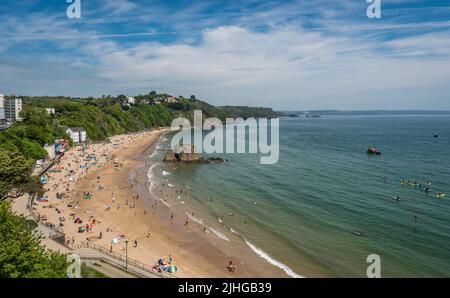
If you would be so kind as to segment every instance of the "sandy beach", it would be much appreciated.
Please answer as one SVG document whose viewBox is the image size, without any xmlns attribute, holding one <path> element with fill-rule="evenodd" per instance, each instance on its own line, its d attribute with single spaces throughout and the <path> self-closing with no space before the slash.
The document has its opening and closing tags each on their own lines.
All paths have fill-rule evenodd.
<svg viewBox="0 0 450 298">
<path fill-rule="evenodd" d="M 86 241 L 125 255 L 125 239 L 128 239 L 128 256 L 152 267 L 160 258 L 171 262 L 179 268 L 175 276 L 184 277 L 288 277 L 285 273 L 256 254 L 238 238 L 226 241 L 207 231 L 200 225 L 190 222 L 186 225 L 186 215 L 163 204 L 164 192 L 160 198 L 150 194 L 147 173 L 150 166 L 148 156 L 154 149 L 155 143 L 162 134 L 166 133 L 169 129 L 160 129 L 149 132 L 111 137 L 109 142 L 93 144 L 84 149 L 78 146 L 65 153 L 60 162 L 47 173 L 45 187 L 47 191 L 43 199 L 35 203 L 34 210 L 41 220 L 51 223 L 63 229 L 67 240 L 76 247 L 81 247 Z M 231 272 L 226 268 L 231 260 L 237 267 L 236 272 Z"/>
</svg>

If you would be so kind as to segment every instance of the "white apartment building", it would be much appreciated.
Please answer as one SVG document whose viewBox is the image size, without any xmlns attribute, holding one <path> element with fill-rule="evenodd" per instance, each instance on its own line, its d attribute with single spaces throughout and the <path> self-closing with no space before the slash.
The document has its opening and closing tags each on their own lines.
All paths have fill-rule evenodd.
<svg viewBox="0 0 450 298">
<path fill-rule="evenodd" d="M 83 128 L 73 127 L 68 127 L 65 132 L 67 133 L 74 143 L 82 143 L 86 141 L 87 136 L 86 132 Z"/>
<path fill-rule="evenodd" d="M 4 108 L 5 118 L 7 122 L 11 122 L 20 121 L 22 120 L 19 114 L 22 110 L 22 99 L 16 98 L 14 99 L 6 99 L 0 100 L 1 101 L 3 102 Z"/>
<path fill-rule="evenodd" d="M 0 94 L 0 124 L 2 124 L 3 123 L 5 119 L 4 102 L 4 95 L 2 94 Z"/>
</svg>

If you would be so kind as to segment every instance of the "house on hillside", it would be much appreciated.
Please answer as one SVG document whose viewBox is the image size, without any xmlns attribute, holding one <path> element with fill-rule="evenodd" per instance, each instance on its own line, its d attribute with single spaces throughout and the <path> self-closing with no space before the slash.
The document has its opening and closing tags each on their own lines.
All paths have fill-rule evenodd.
<svg viewBox="0 0 450 298">
<path fill-rule="evenodd" d="M 166 98 L 166 102 L 170 103 L 174 103 L 177 102 L 177 98 L 174 96 L 170 96 L 170 95 Z"/>
<path fill-rule="evenodd" d="M 45 109 L 47 113 L 47 114 L 52 115 L 50 114 L 55 114 L 55 108 L 45 108 Z"/>
<path fill-rule="evenodd" d="M 65 130 L 65 131 L 70 137 L 74 143 L 82 143 L 86 141 L 87 136 L 86 132 L 83 128 L 75 127 L 70 127 Z"/>
<path fill-rule="evenodd" d="M 135 98 L 130 96 L 128 96 L 127 99 L 127 103 L 131 105 L 134 105 L 135 103 Z"/>
</svg>

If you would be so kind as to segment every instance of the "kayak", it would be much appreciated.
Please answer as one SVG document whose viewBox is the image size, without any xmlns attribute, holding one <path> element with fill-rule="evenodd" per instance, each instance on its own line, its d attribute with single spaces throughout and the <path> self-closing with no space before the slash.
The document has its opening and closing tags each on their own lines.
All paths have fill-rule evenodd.
<svg viewBox="0 0 450 298">
<path fill-rule="evenodd" d="M 445 198 L 446 196 L 446 194 L 437 194 L 436 197 L 439 198 Z"/>
</svg>

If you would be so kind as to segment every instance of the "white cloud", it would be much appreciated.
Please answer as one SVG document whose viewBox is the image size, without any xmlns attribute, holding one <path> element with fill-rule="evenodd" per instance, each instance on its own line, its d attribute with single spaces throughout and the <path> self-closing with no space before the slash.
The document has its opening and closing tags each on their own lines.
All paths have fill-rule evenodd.
<svg viewBox="0 0 450 298">
<path fill-rule="evenodd" d="M 31 56 L 27 59 L 6 63 L 0 59 L 0 86 L 6 86 L 4 93 L 55 94 L 84 96 L 125 93 L 134 94 L 155 89 L 175 94 L 189 95 L 193 93 L 215 104 L 241 104 L 270 106 L 283 109 L 292 108 L 441 108 L 450 109 L 450 101 L 444 99 L 450 91 L 448 80 L 450 76 L 450 36 L 447 22 L 418 23 L 416 27 L 442 29 L 436 32 L 398 37 L 389 41 L 353 33 L 359 30 L 409 29 L 408 25 L 399 23 L 385 23 L 361 25 L 349 22 L 347 29 L 343 30 L 345 22 L 338 20 L 327 25 L 326 30 L 311 30 L 300 24 L 280 25 L 295 7 L 288 5 L 283 5 L 270 11 L 262 9 L 259 13 L 249 14 L 241 13 L 234 26 L 216 26 L 212 22 L 195 43 L 187 37 L 171 43 L 139 41 L 134 44 L 122 43 L 119 37 L 141 37 L 159 33 L 142 25 L 141 32 L 114 33 L 83 29 L 55 16 L 32 15 L 24 23 L 17 19 L 4 22 L 0 32 L 8 42 L 9 47 L 35 46 L 39 42 L 51 42 L 59 51 Z M 111 5 L 101 10 L 109 10 L 116 15 L 135 10 L 137 6 L 129 1 L 107 1 Z M 264 32 L 251 29 L 250 24 L 267 24 L 267 18 L 273 21 Z M 310 8 L 308 2 L 301 2 L 306 13 L 315 10 L 327 15 L 327 9 Z M 210 17 L 198 22 L 209 23 Z M 198 13 L 197 8 L 190 12 L 194 15 Z M 177 24 L 177 28 L 184 26 L 182 22 Z M 19 50 L 16 58 L 23 56 Z"/>
<path fill-rule="evenodd" d="M 376 102 L 392 106 L 414 105 L 422 99 L 416 97 L 417 90 L 430 89 L 430 96 L 448 89 L 447 79 L 450 75 L 450 60 L 441 57 L 450 50 L 449 39 L 436 33 L 383 44 L 395 54 L 392 58 L 382 52 L 378 53 L 379 44 L 365 40 L 345 38 L 327 37 L 320 33 L 307 31 L 294 27 L 277 27 L 267 32 L 255 32 L 239 26 L 227 26 L 204 31 L 201 43 L 195 45 L 179 44 L 165 45 L 157 43 L 144 43 L 124 49 L 113 42 L 97 42 L 81 48 L 88 57 L 98 59 L 97 76 L 115 86 L 117 93 L 124 89 L 146 91 L 153 89 L 167 90 L 176 94 L 186 94 L 195 93 L 217 104 L 242 103 L 257 105 L 263 104 L 283 108 L 301 108 L 305 106 L 341 107 L 362 106 Z M 430 60 L 413 58 L 405 60 L 398 57 L 414 53 L 416 49 L 442 55 Z M 397 102 L 387 99 L 377 98 L 378 93 L 398 92 L 403 89 L 404 94 Z M 307 103 L 295 99 L 308 98 Z"/>
<path fill-rule="evenodd" d="M 126 0 L 103 0 L 102 10 L 108 13 L 108 14 L 112 14 L 117 15 L 127 13 L 137 8 L 136 4 L 130 1 Z"/>
</svg>

